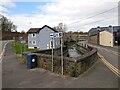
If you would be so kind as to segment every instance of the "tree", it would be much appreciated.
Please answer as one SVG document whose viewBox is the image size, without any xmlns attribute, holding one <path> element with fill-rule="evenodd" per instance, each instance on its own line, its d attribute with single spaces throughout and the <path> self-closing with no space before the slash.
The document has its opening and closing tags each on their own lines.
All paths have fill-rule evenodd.
<svg viewBox="0 0 120 90">
<path fill-rule="evenodd" d="M 18 32 L 17 31 L 17 26 L 13 24 L 12 27 L 12 31 Z"/>
<path fill-rule="evenodd" d="M 67 26 L 65 24 L 61 23 L 59 23 L 58 26 L 55 26 L 54 29 L 58 31 L 66 32 L 67 28 Z"/>
<path fill-rule="evenodd" d="M 23 30 L 22 29 L 21 33 L 25 34 L 25 31 Z"/>
<path fill-rule="evenodd" d="M 13 32 L 11 31 L 16 31 L 17 30 L 17 26 L 12 23 L 14 22 L 12 22 L 5 17 L 1 15 L 0 20 L 0 30 L 4 31 Z"/>
</svg>

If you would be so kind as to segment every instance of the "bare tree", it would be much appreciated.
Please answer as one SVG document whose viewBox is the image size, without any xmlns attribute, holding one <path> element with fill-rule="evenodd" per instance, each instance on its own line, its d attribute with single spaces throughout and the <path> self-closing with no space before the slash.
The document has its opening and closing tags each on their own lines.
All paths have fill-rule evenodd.
<svg viewBox="0 0 120 90">
<path fill-rule="evenodd" d="M 55 26 L 54 29 L 60 32 L 63 31 L 61 32 L 66 32 L 67 28 L 67 26 L 65 24 L 61 23 L 59 23 L 58 26 Z"/>
<path fill-rule="evenodd" d="M 20 32 L 25 34 L 25 31 L 23 30 Z"/>
</svg>

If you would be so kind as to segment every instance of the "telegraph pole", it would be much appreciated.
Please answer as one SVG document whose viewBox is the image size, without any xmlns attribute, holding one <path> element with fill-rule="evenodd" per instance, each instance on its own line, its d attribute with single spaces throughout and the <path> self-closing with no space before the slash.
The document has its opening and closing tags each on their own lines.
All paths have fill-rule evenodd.
<svg viewBox="0 0 120 90">
<path fill-rule="evenodd" d="M 62 39 L 63 35 L 62 31 L 59 35 L 61 39 L 61 73 L 63 76 L 64 72 L 63 74 L 64 70 L 64 65 L 63 62 L 64 64 L 63 59 L 63 37 Z"/>
</svg>

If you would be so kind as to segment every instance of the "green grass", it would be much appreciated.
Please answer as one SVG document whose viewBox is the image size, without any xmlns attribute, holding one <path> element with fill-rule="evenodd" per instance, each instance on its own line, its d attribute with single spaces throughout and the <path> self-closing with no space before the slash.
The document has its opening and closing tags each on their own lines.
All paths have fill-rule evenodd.
<svg viewBox="0 0 120 90">
<path fill-rule="evenodd" d="M 15 42 L 12 44 L 14 52 L 17 54 L 21 54 L 21 50 L 23 54 L 23 52 L 30 52 L 38 51 L 38 49 L 28 49 L 28 45 L 26 44 L 20 44 L 19 42 Z M 25 48 L 25 51 L 24 50 Z"/>
</svg>

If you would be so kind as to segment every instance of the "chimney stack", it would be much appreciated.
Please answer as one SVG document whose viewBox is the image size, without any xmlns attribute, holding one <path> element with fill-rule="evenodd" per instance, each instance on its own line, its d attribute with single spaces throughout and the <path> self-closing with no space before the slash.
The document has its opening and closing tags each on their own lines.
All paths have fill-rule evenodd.
<svg viewBox="0 0 120 90">
<path fill-rule="evenodd" d="M 113 28 L 110 24 L 109 29 L 109 31 L 113 32 Z"/>
<path fill-rule="evenodd" d="M 97 29 L 97 31 L 100 31 L 100 26 L 98 26 Z"/>
</svg>

